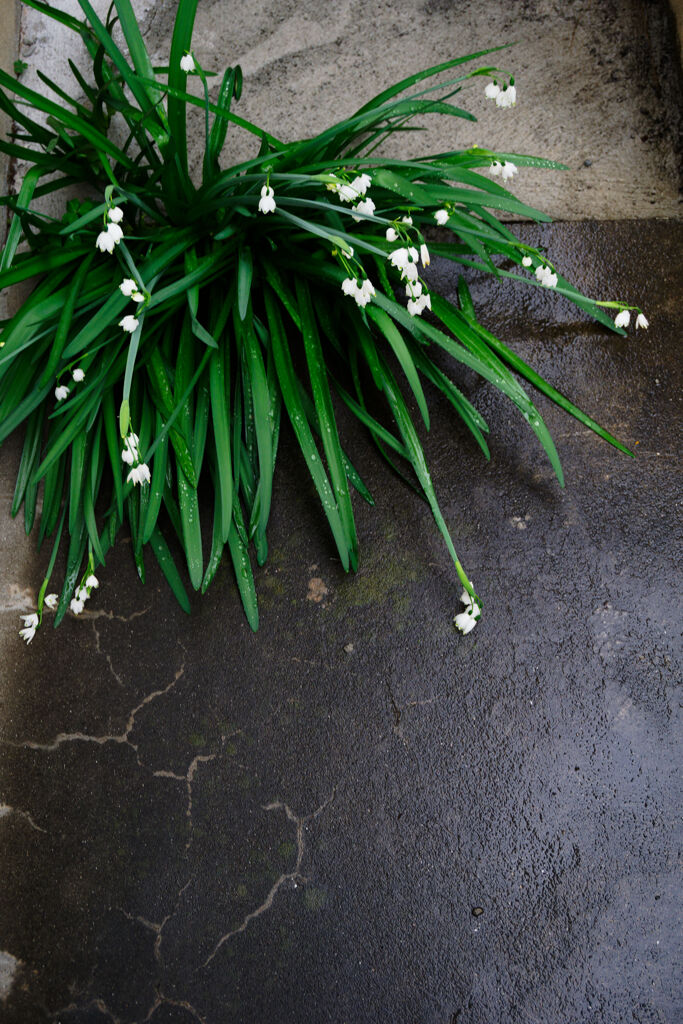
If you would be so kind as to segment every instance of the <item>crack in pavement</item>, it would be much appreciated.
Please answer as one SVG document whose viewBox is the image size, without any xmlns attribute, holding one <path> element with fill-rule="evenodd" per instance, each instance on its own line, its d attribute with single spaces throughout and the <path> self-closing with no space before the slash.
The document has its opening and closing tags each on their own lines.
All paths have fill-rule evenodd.
<svg viewBox="0 0 683 1024">
<path fill-rule="evenodd" d="M 291 881 L 296 885 L 297 880 L 308 881 L 301 874 L 301 866 L 305 851 L 305 845 L 303 833 L 307 823 L 318 817 L 333 800 L 336 794 L 337 786 L 335 785 L 331 794 L 316 810 L 303 817 L 297 816 L 286 803 L 279 801 L 272 802 L 262 807 L 265 812 L 284 810 L 287 819 L 296 825 L 296 837 L 297 855 L 293 870 L 281 875 L 272 886 L 263 902 L 254 910 L 249 913 L 238 927 L 225 934 L 219 939 L 210 955 L 200 967 L 205 968 L 209 965 L 223 945 L 236 935 L 245 931 L 251 921 L 259 917 L 271 907 L 280 888 L 286 881 Z"/>
<path fill-rule="evenodd" d="M 194 875 L 190 875 L 190 877 L 180 889 L 175 898 L 175 902 L 173 908 L 159 923 L 151 921 L 140 915 L 134 915 L 126 911 L 119 907 L 118 910 L 127 920 L 138 923 L 148 930 L 154 933 L 156 937 L 154 943 L 153 950 L 154 960 L 162 966 L 161 947 L 163 930 L 168 922 L 172 919 L 178 908 L 182 896 L 194 879 Z"/>
<path fill-rule="evenodd" d="M 182 1008 L 188 1011 L 201 1024 L 207 1024 L 207 1019 L 199 1014 L 199 1013 L 189 1002 L 181 1000 L 172 1000 L 164 995 L 158 986 L 155 991 L 157 993 L 155 1001 L 144 1019 L 145 1022 L 148 1021 L 159 1006 L 165 1005 Z"/>
<path fill-rule="evenodd" d="M 186 817 L 188 821 L 189 832 L 184 851 L 188 851 L 193 841 L 193 821 L 192 816 L 193 800 L 192 789 L 196 772 L 200 764 L 211 762 L 217 758 L 220 752 L 208 755 L 199 755 L 195 756 L 188 767 L 186 774 L 182 775 L 167 769 L 160 769 L 153 772 L 154 777 L 173 779 L 185 783 L 187 792 Z M 222 748 L 227 741 L 242 733 L 242 729 L 238 729 L 230 734 L 220 736 Z"/>
<path fill-rule="evenodd" d="M 185 776 L 179 774 L 165 769 L 157 770 L 153 772 L 154 777 L 171 778 L 185 783 L 187 792 L 187 796 L 186 817 L 188 821 L 189 832 L 185 847 L 186 853 L 192 844 L 193 840 L 193 832 L 192 809 L 193 805 L 192 788 L 195 774 L 198 767 L 201 763 L 206 763 L 214 760 L 219 755 L 215 753 L 208 755 L 197 755 L 192 761 L 189 766 Z"/>
<path fill-rule="evenodd" d="M 37 825 L 30 813 L 27 811 L 12 807 L 6 804 L 0 804 L 0 819 L 1 819 L 12 814 L 23 818 L 29 823 L 30 827 L 36 831 L 47 834 L 47 830 Z"/>
<path fill-rule="evenodd" d="M 13 748 L 28 749 L 46 752 L 52 752 L 56 750 L 63 744 L 69 742 L 84 742 L 102 745 L 113 743 L 129 746 L 135 753 L 138 764 L 142 768 L 146 767 L 139 758 L 138 745 L 129 740 L 136 724 L 136 716 L 147 706 L 158 698 L 167 694 L 177 683 L 184 673 L 185 669 L 185 657 L 183 662 L 168 685 L 147 695 L 129 714 L 124 732 L 117 734 L 106 734 L 97 736 L 81 732 L 65 733 L 60 733 L 51 741 L 47 743 L 40 743 L 30 740 L 18 741 L 2 740 L 2 744 Z"/>
<path fill-rule="evenodd" d="M 100 618 L 106 618 L 111 621 L 117 621 L 128 623 L 139 617 L 146 615 L 151 610 L 151 606 L 142 610 L 135 612 L 128 616 L 123 616 L 110 611 L 99 610 L 95 611 L 84 611 L 78 617 L 90 621 L 93 628 L 95 639 L 95 646 L 96 653 L 104 656 L 107 662 L 111 674 L 118 684 L 122 689 L 125 685 L 113 665 L 111 655 L 102 649 L 100 641 L 100 633 L 94 622 Z"/>
<path fill-rule="evenodd" d="M 115 1024 L 123 1024 L 120 1018 L 115 1015 L 101 998 L 93 998 L 89 1003 L 79 1006 L 77 1003 L 73 1002 L 66 1006 L 62 1007 L 50 1014 L 49 1020 L 54 1020 L 58 1024 L 60 1020 L 60 1015 L 66 1013 L 73 1011 L 87 1011 L 92 1008 L 96 1009 L 102 1014 Z"/>
</svg>

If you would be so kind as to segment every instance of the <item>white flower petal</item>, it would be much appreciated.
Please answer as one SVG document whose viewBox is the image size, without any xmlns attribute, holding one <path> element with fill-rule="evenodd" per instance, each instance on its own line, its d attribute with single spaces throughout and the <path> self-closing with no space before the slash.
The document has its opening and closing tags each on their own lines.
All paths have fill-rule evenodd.
<svg viewBox="0 0 683 1024">
<path fill-rule="evenodd" d="M 119 326 L 126 332 L 133 333 L 138 326 L 139 322 L 133 315 L 127 315 L 119 322 Z"/>
<path fill-rule="evenodd" d="M 409 261 L 407 248 L 403 247 L 391 252 L 388 257 L 392 265 L 401 270 Z"/>
<path fill-rule="evenodd" d="M 119 243 L 123 239 L 124 235 L 123 231 L 118 224 L 109 222 L 107 229 L 107 233 L 111 239 L 113 239 L 115 245 Z"/>
<path fill-rule="evenodd" d="M 274 212 L 276 208 L 276 203 L 274 197 L 273 189 L 270 189 L 270 194 L 263 194 L 263 192 L 258 204 L 258 208 L 259 212 L 266 214 Z"/>
<path fill-rule="evenodd" d="M 107 230 L 99 233 L 95 244 L 99 251 L 104 252 L 112 253 L 115 247 L 115 241 L 112 235 Z"/>
<path fill-rule="evenodd" d="M 477 620 L 466 612 L 464 612 L 456 615 L 454 619 L 454 623 L 457 629 L 464 635 L 468 634 L 477 624 Z"/>
<path fill-rule="evenodd" d="M 32 626 L 19 630 L 19 634 L 22 639 L 28 644 L 30 644 L 34 637 L 36 632 L 36 626 Z"/>
</svg>

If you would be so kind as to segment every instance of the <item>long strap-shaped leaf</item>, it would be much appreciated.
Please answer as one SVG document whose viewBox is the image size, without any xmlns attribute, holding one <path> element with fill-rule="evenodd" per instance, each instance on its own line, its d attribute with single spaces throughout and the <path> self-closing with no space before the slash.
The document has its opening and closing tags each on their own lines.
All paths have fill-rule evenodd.
<svg viewBox="0 0 683 1024">
<path fill-rule="evenodd" d="M 409 76 L 378 94 L 371 100 L 359 109 L 355 114 L 360 114 L 381 105 L 394 96 L 399 94 L 418 82 L 450 69 L 454 67 L 507 48 L 510 44 L 504 44 L 499 46 L 490 48 L 444 62 Z"/>
<path fill-rule="evenodd" d="M 334 537 L 343 567 L 348 570 L 350 557 L 348 541 L 330 483 L 320 458 L 303 408 L 299 399 L 298 386 L 275 295 L 267 288 L 264 295 L 273 355 L 284 403 L 307 466 L 319 495 Z"/>
<path fill-rule="evenodd" d="M 358 543 L 343 455 L 331 398 L 324 357 L 314 314 L 309 288 L 301 277 L 297 277 L 296 284 L 297 299 L 302 322 L 302 331 L 314 402 L 320 426 L 322 442 L 329 468 L 331 480 L 348 546 L 351 568 L 356 569 L 358 562 Z"/>
<path fill-rule="evenodd" d="M 471 315 L 464 311 L 472 327 L 482 339 L 488 345 L 513 369 L 528 380 L 535 387 L 563 409 L 605 440 L 621 451 L 633 457 L 633 453 L 589 416 L 576 406 L 543 378 L 500 340 L 480 325 Z M 463 279 L 462 284 L 467 288 Z M 459 293 L 463 286 L 459 286 Z"/>
</svg>

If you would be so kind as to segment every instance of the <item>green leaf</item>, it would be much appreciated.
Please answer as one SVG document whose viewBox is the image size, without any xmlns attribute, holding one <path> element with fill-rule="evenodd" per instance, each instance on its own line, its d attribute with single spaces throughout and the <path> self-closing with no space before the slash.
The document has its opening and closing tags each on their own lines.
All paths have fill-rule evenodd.
<svg viewBox="0 0 683 1024">
<path fill-rule="evenodd" d="M 39 380 L 41 386 L 47 384 L 52 378 L 59 364 L 63 350 L 66 344 L 77 300 L 81 298 L 83 283 L 90 270 L 94 254 L 90 252 L 79 266 L 74 277 L 65 302 L 61 312 L 55 336 L 45 368 Z"/>
<path fill-rule="evenodd" d="M 223 536 L 223 522 L 225 517 L 222 505 L 221 489 L 215 486 L 214 493 L 214 509 L 212 543 L 211 550 L 202 582 L 201 591 L 203 595 L 212 581 L 219 567 L 225 543 Z"/>
<path fill-rule="evenodd" d="M 240 246 L 239 252 L 237 274 L 237 287 L 238 309 L 240 319 L 244 321 L 246 317 L 249 303 L 253 272 L 253 264 L 251 250 L 248 246 Z"/>
<path fill-rule="evenodd" d="M 216 455 L 218 486 L 220 491 L 221 531 L 221 539 L 223 543 L 227 542 L 232 516 L 232 489 L 233 483 L 231 457 L 229 398 L 229 347 L 223 344 L 212 356 L 209 365 L 209 375 L 211 399 L 211 409 Z"/>
<path fill-rule="evenodd" d="M 558 455 L 552 438 L 542 418 L 524 390 L 515 379 L 507 368 L 471 328 L 462 314 L 449 303 L 436 294 L 432 297 L 432 309 L 435 314 L 476 356 L 486 368 L 486 372 L 479 371 L 513 401 L 540 441 L 553 467 L 561 487 L 564 487 L 564 476 Z M 447 350 L 451 350 L 450 344 Z"/>
<path fill-rule="evenodd" d="M 267 288 L 264 295 L 275 365 L 285 406 L 308 469 L 320 498 L 338 550 L 343 568 L 349 570 L 349 551 L 346 535 L 328 478 L 321 461 L 303 408 L 299 399 L 298 385 L 274 293 Z"/>
<path fill-rule="evenodd" d="M 407 77 L 378 94 L 356 112 L 356 116 L 379 106 L 388 100 L 406 90 L 418 82 L 459 65 L 479 58 L 506 48 L 512 44 L 504 44 L 441 63 Z"/>
<path fill-rule="evenodd" d="M 123 521 L 123 488 L 121 476 L 122 468 L 121 451 L 115 413 L 113 393 L 109 391 L 103 395 L 102 406 L 105 430 L 105 434 L 112 472 L 117 509 L 119 521 Z"/>
<path fill-rule="evenodd" d="M 149 490 L 149 497 L 143 526 L 141 532 L 143 544 L 148 542 L 156 525 L 163 497 L 167 471 L 168 453 L 168 434 L 161 441 L 155 453 L 152 470 L 152 475 Z M 156 418 L 156 428 L 158 434 L 163 420 L 157 411 Z"/>
<path fill-rule="evenodd" d="M 424 394 L 413 359 L 406 343 L 395 324 L 386 312 L 378 307 L 370 305 L 366 311 L 369 317 L 376 325 L 389 343 L 409 383 L 419 407 L 425 426 L 429 430 L 430 425 L 429 414 Z"/>
<path fill-rule="evenodd" d="M 228 536 L 228 544 L 234 568 L 237 583 L 246 617 L 252 630 L 257 632 L 259 621 L 257 600 L 252 570 L 247 549 L 234 522 Z"/>
<path fill-rule="evenodd" d="M 21 238 L 22 228 L 21 217 L 15 213 L 12 219 L 4 247 L 0 256 L 0 275 L 10 268 Z M 44 172 L 42 168 L 35 167 L 26 172 L 17 200 L 17 206 L 25 208 L 29 206 L 37 183 L 40 177 Z"/>
<path fill-rule="evenodd" d="M 310 293 L 305 283 L 297 277 L 296 286 L 298 304 L 302 322 L 304 345 L 315 406 L 320 426 L 320 433 L 329 468 L 331 480 L 348 549 L 351 568 L 357 569 L 358 544 L 347 479 L 329 387 L 322 348 L 313 311 Z"/>
<path fill-rule="evenodd" d="M 30 416 L 27 426 L 22 455 L 18 471 L 11 512 L 12 517 L 16 516 L 22 504 L 40 452 L 44 420 L 44 407 L 40 405 Z"/>
<path fill-rule="evenodd" d="M 191 608 L 190 602 L 174 561 L 167 544 L 159 529 L 155 527 L 149 539 L 153 552 L 172 591 L 183 611 L 190 615 Z"/>
<path fill-rule="evenodd" d="M 150 380 L 154 388 L 159 410 L 164 418 L 169 422 L 172 415 L 178 415 L 182 406 L 180 402 L 174 411 L 173 397 L 167 377 L 162 358 L 159 352 L 155 347 L 151 352 L 146 364 L 150 375 Z M 196 486 L 197 479 L 187 441 L 181 432 L 175 428 L 170 428 L 170 436 L 180 468 L 192 486 Z"/>
<path fill-rule="evenodd" d="M 384 363 L 382 367 L 384 378 L 384 392 L 409 455 L 413 468 L 428 501 L 434 518 L 454 562 L 457 566 L 459 561 L 451 538 L 440 510 L 422 447 L 404 401 L 392 375 Z"/>
<path fill-rule="evenodd" d="M 198 0 L 179 0 L 176 13 L 169 60 L 169 77 L 168 122 L 170 135 L 173 140 L 177 160 L 184 178 L 189 184 L 187 157 L 186 120 L 186 104 L 182 98 L 182 89 L 186 81 L 186 73 L 181 70 L 180 63 L 181 59 L 190 48 Z"/>
</svg>

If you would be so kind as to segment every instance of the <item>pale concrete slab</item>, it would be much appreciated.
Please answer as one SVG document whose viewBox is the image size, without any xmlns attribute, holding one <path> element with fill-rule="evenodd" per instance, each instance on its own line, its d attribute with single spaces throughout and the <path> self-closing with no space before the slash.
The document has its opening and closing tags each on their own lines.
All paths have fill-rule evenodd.
<svg viewBox="0 0 683 1024">
<path fill-rule="evenodd" d="M 411 73 L 454 56 L 515 40 L 517 44 L 498 60 L 515 73 L 519 98 L 515 110 L 500 110 L 484 99 L 481 79 L 467 86 L 462 103 L 480 119 L 477 124 L 437 117 L 424 135 L 397 136 L 386 149 L 391 156 L 459 148 L 476 143 L 505 152 L 535 153 L 565 162 L 571 169 L 565 174 L 526 169 L 514 184 L 519 196 L 560 219 L 605 219 L 679 215 L 680 72 L 675 18 L 666 0 L 643 4 L 642 0 L 516 0 L 421 0 L 329 0 L 280 0 L 276 2 L 205 0 L 198 7 L 194 51 L 207 69 L 221 72 L 227 64 L 241 63 L 246 78 L 238 112 L 285 140 L 308 136 L 352 112 L 381 89 Z M 34 82 L 37 67 L 62 81 L 67 56 L 77 57 L 81 42 L 27 7 L 22 12 L 21 56 L 31 64 L 25 80 Z M 176 5 L 136 0 L 134 5 L 156 62 L 166 63 Z M 246 133 L 231 133 L 226 159 L 231 162 L 250 155 L 253 145 Z M 201 118 L 197 119 L 195 153 L 201 152 Z M 74 0 L 59 5 L 78 12 Z M 98 0 L 95 6 L 104 12 L 109 3 Z"/>
</svg>

